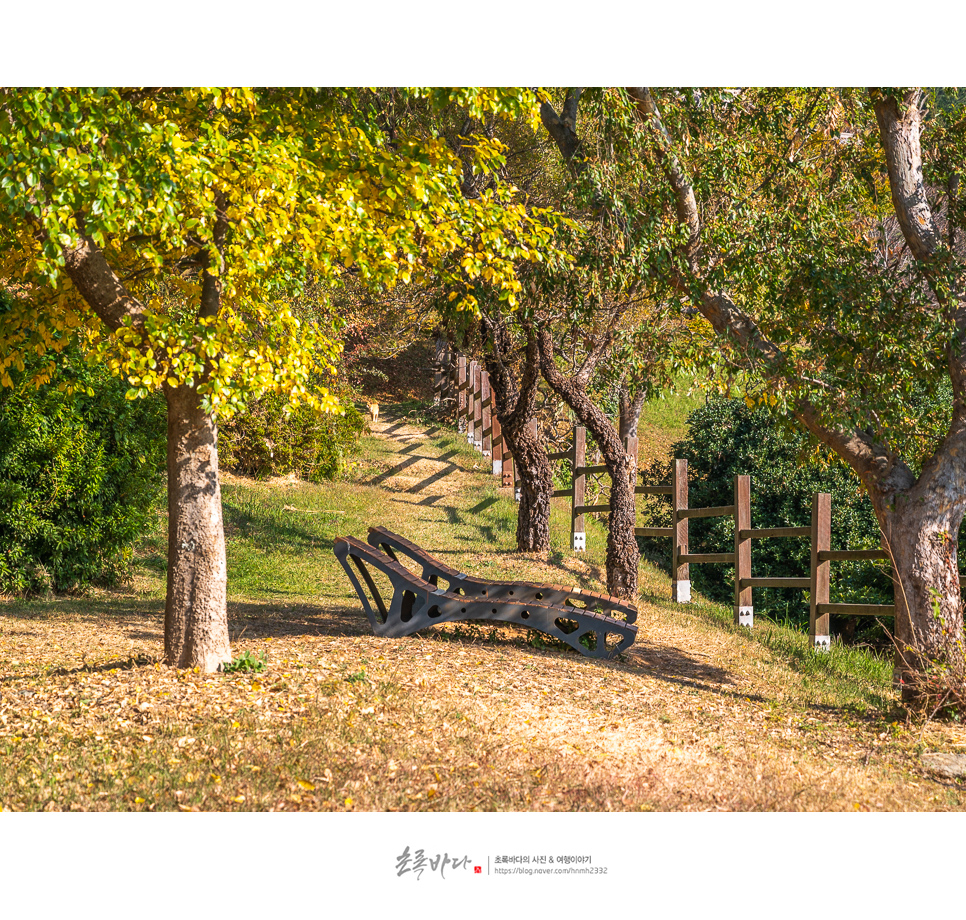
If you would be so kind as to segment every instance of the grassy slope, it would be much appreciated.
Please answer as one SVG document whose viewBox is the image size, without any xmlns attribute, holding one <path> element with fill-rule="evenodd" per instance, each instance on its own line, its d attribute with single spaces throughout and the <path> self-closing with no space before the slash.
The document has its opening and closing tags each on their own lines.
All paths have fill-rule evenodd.
<svg viewBox="0 0 966 920">
<path fill-rule="evenodd" d="M 689 392 L 686 382 L 682 380 L 677 392 L 669 393 L 665 397 L 653 400 L 644 406 L 638 426 L 639 454 L 642 463 L 652 459 L 670 460 L 670 448 L 675 442 L 684 438 L 687 433 L 687 416 L 706 400 L 703 391 Z"/>
<path fill-rule="evenodd" d="M 805 810 L 963 809 L 962 786 L 927 775 L 917 757 L 923 750 L 954 750 L 966 740 L 960 728 L 907 722 L 895 708 L 888 663 L 838 647 L 827 656 L 811 655 L 802 636 L 774 627 L 740 630 L 731 625 L 731 611 L 699 601 L 684 608 L 670 603 L 667 576 L 644 564 L 638 642 L 621 661 L 599 664 L 545 645 L 519 630 L 450 624 L 401 641 L 374 638 L 331 551 L 333 537 L 379 523 L 409 536 L 454 566 L 485 575 L 601 587 L 605 534 L 591 522 L 586 555 L 569 553 L 565 502 L 555 501 L 552 552 L 547 560 L 513 554 L 514 505 L 461 439 L 445 427 L 422 433 L 392 420 L 383 406 L 382 437 L 367 437 L 363 456 L 344 482 L 323 485 L 227 479 L 224 489 L 229 558 L 230 622 L 235 650 L 266 656 L 270 667 L 263 674 L 202 676 L 159 666 L 163 599 L 161 535 L 147 544 L 135 590 L 114 595 L 30 603 L 6 602 L 0 633 L 0 805 L 15 809 L 258 809 Z"/>
</svg>

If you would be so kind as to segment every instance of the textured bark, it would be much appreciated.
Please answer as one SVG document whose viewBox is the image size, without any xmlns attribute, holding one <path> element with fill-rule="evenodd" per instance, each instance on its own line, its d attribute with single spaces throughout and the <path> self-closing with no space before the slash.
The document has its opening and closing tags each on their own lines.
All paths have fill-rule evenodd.
<svg viewBox="0 0 966 920">
<path fill-rule="evenodd" d="M 964 626 L 957 557 L 959 531 L 966 505 L 966 308 L 961 274 L 950 291 L 933 276 L 937 265 L 953 257 L 951 251 L 944 251 L 924 182 L 921 143 L 921 92 L 913 89 L 900 100 L 877 92 L 873 94 L 880 137 L 886 159 L 894 209 L 907 243 L 956 335 L 947 353 L 949 374 L 953 389 L 953 409 L 949 433 L 913 485 L 877 506 L 874 489 L 870 489 L 883 532 L 883 541 L 893 556 L 896 572 L 897 635 L 900 641 L 913 647 L 926 661 L 941 661 L 952 669 L 961 682 L 964 678 Z M 920 664 L 915 653 L 904 661 L 905 670 L 916 671 Z"/>
<path fill-rule="evenodd" d="M 226 561 L 217 449 L 217 427 L 212 417 L 205 413 L 196 390 L 186 387 L 171 388 L 165 385 L 168 413 L 167 467 L 168 477 L 168 560 L 165 620 L 165 662 L 180 668 L 198 667 L 203 671 L 215 671 L 223 663 L 231 660 L 226 611 Z"/>
<path fill-rule="evenodd" d="M 645 400 L 645 391 L 643 387 L 633 392 L 626 383 L 621 385 L 618 396 L 619 402 L 618 435 L 622 445 L 629 437 L 637 437 L 639 421 Z M 632 456 L 628 456 L 630 478 L 632 482 L 637 483 L 637 457 L 636 453 Z"/>
<path fill-rule="evenodd" d="M 127 289 L 111 268 L 99 248 L 88 238 L 82 236 L 75 248 L 64 247 L 65 271 L 80 294 L 103 322 L 113 331 L 117 331 L 128 320 L 136 327 L 143 322 L 145 308 Z"/>
<path fill-rule="evenodd" d="M 901 665 L 907 698 L 914 698 L 916 691 L 915 674 L 930 662 L 944 662 L 961 680 L 964 673 L 964 636 L 957 554 L 959 532 L 964 512 L 963 483 L 948 480 L 924 483 L 921 479 L 913 489 L 897 496 L 891 505 L 872 499 L 882 532 L 882 542 L 894 561 L 896 615 L 895 632 L 900 648 Z"/>
<path fill-rule="evenodd" d="M 568 379 L 558 370 L 554 361 L 553 341 L 550 332 L 544 329 L 538 335 L 541 371 L 550 386 L 574 412 L 578 419 L 590 432 L 601 451 L 611 479 L 611 485 L 606 564 L 608 591 L 611 595 L 634 600 L 637 596 L 638 580 L 639 552 L 634 532 L 635 522 L 634 488 L 631 479 L 631 469 L 623 443 L 605 413 L 592 403 L 585 392 L 586 382 L 580 375 L 574 379 Z"/>
<path fill-rule="evenodd" d="M 518 551 L 544 553 L 550 549 L 550 500 L 553 487 L 550 463 L 545 452 L 533 432 L 532 423 L 535 418 L 537 385 L 539 381 L 539 361 L 534 333 L 529 329 L 521 379 L 519 385 L 508 360 L 511 342 L 504 320 L 483 319 L 483 334 L 490 347 L 484 363 L 489 377 L 494 410 L 500 423 L 502 434 L 511 453 L 520 479 L 521 499 L 519 505 L 516 537 Z"/>
<path fill-rule="evenodd" d="M 520 475 L 520 497 L 516 535 L 518 551 L 544 553 L 550 549 L 550 497 L 552 490 L 551 468 L 545 452 L 528 424 L 504 426 L 502 430 L 508 442 Z"/>
<path fill-rule="evenodd" d="M 919 105 L 922 95 L 919 90 L 912 90 L 905 95 L 901 102 L 891 96 L 876 95 L 874 105 L 889 174 L 891 194 L 895 211 L 904 236 L 915 258 L 921 261 L 929 261 L 935 255 L 940 238 L 927 197 L 923 175 L 921 145 L 921 111 Z"/>
<path fill-rule="evenodd" d="M 559 116 L 548 102 L 541 103 L 540 113 L 542 122 L 556 144 L 565 162 L 578 175 L 581 171 L 581 162 L 578 156 L 580 142 L 576 130 L 577 115 L 582 88 L 572 88 L 567 92 L 561 114 Z"/>
</svg>

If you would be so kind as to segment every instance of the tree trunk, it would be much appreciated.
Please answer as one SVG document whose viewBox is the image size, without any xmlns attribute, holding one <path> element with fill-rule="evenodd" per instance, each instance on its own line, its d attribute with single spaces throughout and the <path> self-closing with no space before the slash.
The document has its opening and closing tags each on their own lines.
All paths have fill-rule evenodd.
<svg viewBox="0 0 966 920">
<path fill-rule="evenodd" d="M 201 408 L 201 400 L 195 388 L 164 386 L 168 416 L 167 451 L 169 536 L 165 628 L 165 662 L 182 669 L 197 667 L 206 672 L 216 671 L 221 664 L 231 660 L 227 623 L 226 591 L 227 585 L 225 545 L 219 477 L 216 422 Z"/>
<path fill-rule="evenodd" d="M 635 516 L 634 486 L 630 478 L 631 471 L 626 452 L 617 432 L 604 412 L 591 402 L 580 383 L 568 379 L 557 369 L 553 359 L 553 347 L 550 333 L 543 329 L 539 335 L 540 362 L 543 375 L 551 387 L 574 412 L 578 419 L 589 431 L 600 449 L 611 480 L 611 485 L 606 564 L 608 592 L 614 596 L 633 600 L 637 598 L 638 582 L 638 571 L 640 556 L 634 532 Z"/>
<path fill-rule="evenodd" d="M 531 422 L 534 417 L 517 422 L 511 414 L 509 424 L 505 425 L 501 422 L 501 429 L 512 454 L 520 480 L 520 497 L 516 535 L 518 551 L 545 553 L 550 549 L 550 498 L 553 487 L 550 463 L 537 438 Z"/>
<path fill-rule="evenodd" d="M 485 358 L 486 369 L 489 376 L 493 406 L 520 479 L 521 496 L 516 533 L 518 551 L 544 553 L 550 549 L 550 500 L 553 487 L 550 464 L 546 454 L 535 435 L 533 426 L 536 410 L 536 393 L 539 380 L 539 364 L 534 335 L 529 333 L 521 382 L 519 386 L 509 363 L 510 336 L 504 320 L 484 320 L 483 329 L 484 341 L 488 340 L 492 350 Z"/>
<path fill-rule="evenodd" d="M 895 632 L 899 648 L 904 699 L 911 700 L 929 691 L 922 679 L 939 661 L 962 682 L 964 671 L 964 643 L 963 614 L 957 556 L 958 537 L 964 510 L 961 494 L 951 495 L 945 483 L 937 484 L 934 477 L 924 476 L 913 488 L 896 496 L 890 505 L 873 494 L 873 503 L 882 531 L 882 541 L 894 564 L 896 613 Z"/>
<path fill-rule="evenodd" d="M 646 391 L 643 386 L 633 392 L 629 385 L 624 382 L 619 389 L 619 409 L 618 430 L 619 440 L 625 444 L 628 438 L 637 437 L 639 421 L 645 400 Z M 637 453 L 632 456 L 628 456 L 629 470 L 629 477 L 632 482 L 637 483 Z"/>
</svg>

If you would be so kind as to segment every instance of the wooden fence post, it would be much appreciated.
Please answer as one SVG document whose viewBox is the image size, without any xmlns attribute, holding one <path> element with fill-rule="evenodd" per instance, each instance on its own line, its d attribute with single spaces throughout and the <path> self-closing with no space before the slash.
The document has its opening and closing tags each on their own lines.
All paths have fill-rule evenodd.
<svg viewBox="0 0 966 920">
<path fill-rule="evenodd" d="M 742 589 L 742 580 L 751 578 L 751 537 L 741 538 L 741 532 L 751 530 L 750 485 L 750 476 L 735 476 L 734 495 L 735 534 L 734 538 L 735 578 L 735 594 L 734 621 L 736 625 L 744 625 L 750 627 L 754 625 L 753 588 L 749 585 Z"/>
<path fill-rule="evenodd" d="M 447 395 L 449 376 L 449 343 L 444 340 L 441 351 L 438 356 L 438 364 L 436 370 L 434 389 L 434 405 L 445 406 Z"/>
<path fill-rule="evenodd" d="M 502 434 L 502 430 L 497 413 L 493 404 L 493 392 L 491 387 L 490 392 L 491 405 L 490 413 L 492 464 L 492 472 L 494 476 L 501 476 L 507 458 L 509 454 Z"/>
<path fill-rule="evenodd" d="M 481 449 L 484 457 L 493 457 L 493 432 L 492 428 L 494 416 L 492 405 L 492 393 L 488 373 L 484 370 L 481 374 L 482 437 Z"/>
<path fill-rule="evenodd" d="M 515 463 L 511 452 L 505 452 L 502 464 L 502 487 L 506 487 L 515 488 Z"/>
<path fill-rule="evenodd" d="M 571 523 L 572 547 L 573 551 L 586 551 L 585 517 L 582 512 L 578 514 L 576 509 L 585 504 L 585 476 L 583 468 L 586 464 L 586 431 L 584 427 L 577 426 L 573 429 L 572 464 L 572 481 L 573 487 Z"/>
<path fill-rule="evenodd" d="M 465 355 L 459 355 L 457 363 L 456 380 L 456 407 L 457 429 L 459 433 L 465 431 L 465 413 L 467 401 L 467 391 L 466 387 L 467 379 L 467 374 L 466 359 Z"/>
<path fill-rule="evenodd" d="M 638 440 L 637 436 L 628 436 L 625 440 L 625 451 L 632 471 L 631 480 L 632 484 L 636 486 L 636 475 L 638 459 Z"/>
<path fill-rule="evenodd" d="M 447 341 L 446 346 L 444 370 L 444 381 L 443 406 L 446 407 L 454 398 L 456 380 L 455 355 L 451 344 Z"/>
<path fill-rule="evenodd" d="M 680 563 L 680 556 L 688 554 L 689 530 L 688 518 L 681 516 L 680 512 L 688 511 L 688 461 L 684 459 L 675 459 L 672 471 L 672 600 L 678 603 L 690 603 L 691 595 L 688 563 Z"/>
<path fill-rule="evenodd" d="M 442 336 L 438 336 L 435 343 L 434 360 L 435 369 L 433 390 L 434 398 L 434 406 L 438 406 L 442 404 L 445 375 L 445 366 L 447 354 L 447 342 Z"/>
<path fill-rule="evenodd" d="M 471 443 L 477 451 L 482 451 L 483 434 L 482 385 L 482 368 L 479 362 L 474 362 L 475 368 L 473 379 L 474 398 L 473 421 L 473 436 Z"/>
<path fill-rule="evenodd" d="M 831 533 L 831 508 L 830 493 L 815 493 L 813 497 L 811 527 L 810 602 L 809 635 L 811 646 L 817 650 L 829 651 L 830 645 L 830 613 L 819 614 L 817 605 L 830 603 L 830 564 L 828 559 L 821 560 L 818 554 L 830 551 Z"/>
<path fill-rule="evenodd" d="M 637 509 L 636 490 L 637 480 L 638 454 L 638 436 L 628 436 L 625 440 L 625 451 L 630 468 L 629 475 L 629 480 L 632 491 L 631 499 L 634 504 L 634 525 L 636 530 Z"/>
<path fill-rule="evenodd" d="M 469 363 L 467 379 L 467 388 L 466 433 L 468 443 L 472 445 L 475 441 L 474 425 L 476 409 L 476 384 L 478 363 L 474 360 Z"/>
</svg>

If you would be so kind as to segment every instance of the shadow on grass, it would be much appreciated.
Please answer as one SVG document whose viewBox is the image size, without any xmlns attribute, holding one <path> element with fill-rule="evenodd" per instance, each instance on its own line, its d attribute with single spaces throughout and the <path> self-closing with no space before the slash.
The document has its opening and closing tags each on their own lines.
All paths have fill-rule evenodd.
<svg viewBox="0 0 966 920">
<path fill-rule="evenodd" d="M 226 538 L 246 539 L 251 541 L 270 540 L 273 549 L 278 549 L 282 546 L 304 552 L 332 551 L 335 538 L 320 529 L 309 528 L 294 515 L 284 515 L 241 507 L 229 497 L 223 497 L 223 513 L 225 518 Z M 342 520 L 340 514 L 320 512 L 314 523 L 325 526 Z"/>
<path fill-rule="evenodd" d="M 307 604 L 280 605 L 267 602 L 229 602 L 228 609 L 230 638 L 233 643 L 245 636 L 253 638 L 309 636 L 342 637 L 372 635 L 368 620 L 361 607 L 340 607 L 324 608 Z"/>
<path fill-rule="evenodd" d="M 372 635 L 368 620 L 360 607 L 321 608 L 310 605 L 291 605 L 279 609 L 276 604 L 247 603 L 229 603 L 229 625 L 232 643 L 245 639 L 286 638 L 308 635 L 334 638 Z M 680 649 L 640 642 L 614 660 L 591 662 L 605 669 L 637 674 L 644 673 L 653 678 L 687 688 L 732 697 L 762 701 L 762 697 L 729 689 L 735 683 L 729 671 L 692 656 Z M 590 662 L 568 647 L 554 647 L 552 638 L 530 631 L 503 626 L 489 630 L 488 625 L 467 621 L 430 627 L 414 635 L 426 641 L 441 644 L 480 644 L 509 651 L 568 658 Z"/>
<path fill-rule="evenodd" d="M 407 454 L 406 459 L 362 484 L 370 486 L 377 486 L 398 475 L 410 467 L 421 461 L 445 464 L 444 468 L 428 477 L 410 488 L 408 492 L 417 492 L 455 472 L 463 470 L 461 466 L 452 462 L 452 458 L 458 455 L 458 451 L 452 450 L 436 457 L 427 456 L 423 454 L 411 454 L 407 451 L 425 446 L 418 441 L 409 448 L 398 453 Z"/>
<path fill-rule="evenodd" d="M 106 673 L 112 671 L 133 670 L 141 667 L 154 666 L 160 659 L 156 657 L 145 655 L 139 655 L 120 659 L 114 659 L 106 662 L 85 664 L 80 666 L 69 668 L 64 667 L 27 674 L 5 675 L 0 678 L 0 687 L 9 686 L 34 680 L 40 677 L 51 677 L 68 676 L 86 673 Z M 34 695 L 31 691 L 30 696 Z"/>
<path fill-rule="evenodd" d="M 103 620 L 115 627 L 130 625 L 143 626 L 146 618 L 151 617 L 163 619 L 164 599 L 145 599 L 127 598 L 96 599 L 56 597 L 51 600 L 15 601 L 0 606 L 0 617 L 29 621 L 40 621 L 50 618 L 68 616 L 86 620 Z"/>
</svg>

